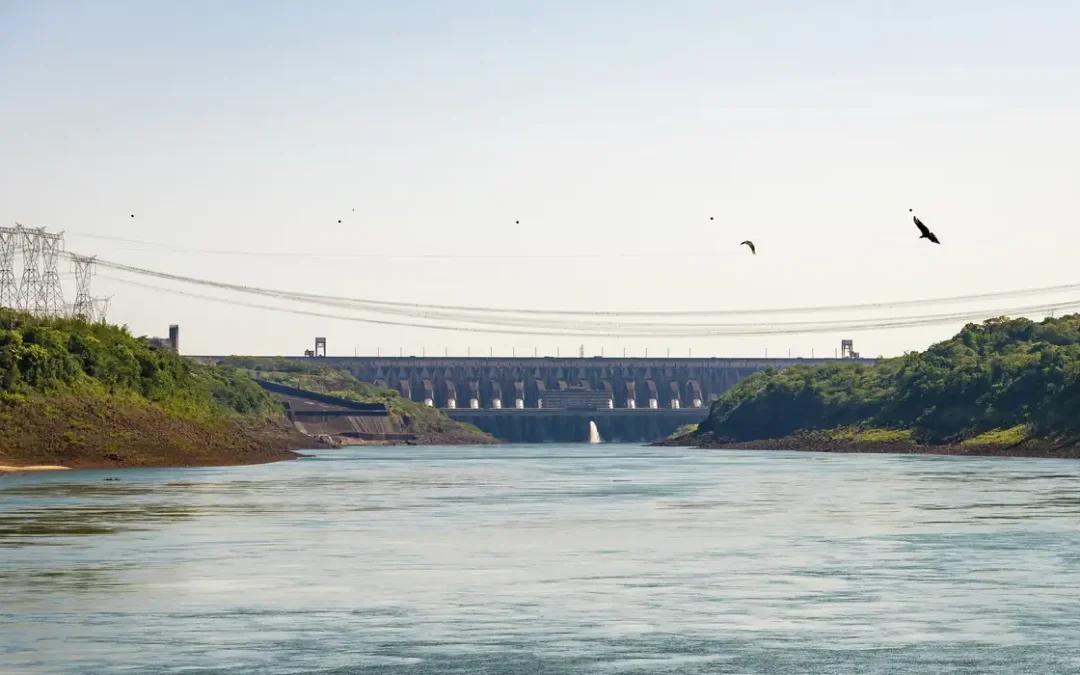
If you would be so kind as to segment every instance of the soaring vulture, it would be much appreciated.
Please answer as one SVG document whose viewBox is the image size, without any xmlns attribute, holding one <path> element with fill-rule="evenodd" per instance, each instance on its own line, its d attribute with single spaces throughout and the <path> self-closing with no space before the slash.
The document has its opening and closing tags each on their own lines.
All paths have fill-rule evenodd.
<svg viewBox="0 0 1080 675">
<path fill-rule="evenodd" d="M 925 238 L 936 244 L 940 244 L 940 242 L 934 233 L 930 231 L 928 227 L 916 216 L 913 215 L 914 223 L 921 233 L 920 239 Z M 909 213 L 913 210 L 909 209 Z"/>
</svg>

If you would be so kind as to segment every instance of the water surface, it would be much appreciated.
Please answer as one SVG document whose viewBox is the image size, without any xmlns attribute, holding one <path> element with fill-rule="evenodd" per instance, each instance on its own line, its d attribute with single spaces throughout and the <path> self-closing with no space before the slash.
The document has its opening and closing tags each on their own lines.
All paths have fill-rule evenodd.
<svg viewBox="0 0 1080 675">
<path fill-rule="evenodd" d="M 0 478 L 0 673 L 113 673 L 330 674 L 369 673 L 793 673 L 1080 673 L 1080 462 L 1054 460 L 704 451 L 609 445 L 327 450 L 302 461 L 239 468 L 62 472 Z"/>
</svg>

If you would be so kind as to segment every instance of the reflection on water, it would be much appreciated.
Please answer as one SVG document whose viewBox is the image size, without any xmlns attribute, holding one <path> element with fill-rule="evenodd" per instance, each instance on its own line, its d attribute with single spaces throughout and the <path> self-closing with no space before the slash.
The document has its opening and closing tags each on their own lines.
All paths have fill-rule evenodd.
<svg viewBox="0 0 1080 675">
<path fill-rule="evenodd" d="M 12 673 L 551 673 L 1080 673 L 1080 463 L 1051 460 L 690 451 L 606 445 L 493 448 L 346 449 L 281 464 L 223 469 L 68 472 L 0 477 L 0 673 Z"/>
</svg>

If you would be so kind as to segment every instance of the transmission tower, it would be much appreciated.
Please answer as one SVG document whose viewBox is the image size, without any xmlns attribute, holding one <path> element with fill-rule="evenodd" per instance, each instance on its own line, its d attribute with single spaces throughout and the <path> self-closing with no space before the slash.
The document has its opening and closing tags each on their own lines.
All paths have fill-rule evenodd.
<svg viewBox="0 0 1080 675">
<path fill-rule="evenodd" d="M 112 296 L 93 298 L 93 308 L 94 320 L 100 323 L 104 323 L 105 322 L 108 309 Z"/>
<path fill-rule="evenodd" d="M 53 234 L 45 233 L 43 228 L 41 235 L 41 253 L 43 268 L 36 311 L 40 316 L 53 317 L 64 316 L 66 308 L 58 270 L 59 254 L 63 251 L 64 245 L 63 233 Z"/>
<path fill-rule="evenodd" d="M 16 225 L 21 234 L 21 246 L 23 262 L 22 280 L 17 293 L 17 308 L 24 311 L 33 312 L 37 310 L 40 285 L 39 262 L 41 255 L 41 236 L 45 228 L 32 229 Z"/>
<path fill-rule="evenodd" d="M 16 250 L 21 237 L 21 227 L 0 227 L 0 307 L 17 308 L 18 304 L 18 286 L 14 271 Z"/>
<path fill-rule="evenodd" d="M 75 266 L 76 288 L 76 294 L 72 310 L 73 317 L 88 321 L 93 321 L 95 317 L 94 299 L 90 296 L 90 286 L 95 258 L 76 255 L 72 254 L 72 260 Z"/>
</svg>

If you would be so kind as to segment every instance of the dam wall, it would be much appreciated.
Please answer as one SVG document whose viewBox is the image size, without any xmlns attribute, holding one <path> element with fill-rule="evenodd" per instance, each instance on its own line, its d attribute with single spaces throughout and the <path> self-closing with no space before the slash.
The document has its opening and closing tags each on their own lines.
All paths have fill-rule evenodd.
<svg viewBox="0 0 1080 675">
<path fill-rule="evenodd" d="M 873 365 L 874 359 L 695 358 L 591 358 L 409 357 L 331 357 L 288 357 L 298 361 L 313 361 L 348 371 L 360 380 L 396 391 L 406 398 L 444 409 L 477 408 L 537 408 L 546 391 L 579 388 L 610 393 L 614 408 L 704 408 L 742 379 L 762 370 L 843 362 Z M 218 356 L 194 356 L 194 361 L 217 362 L 227 358 Z"/>
</svg>

